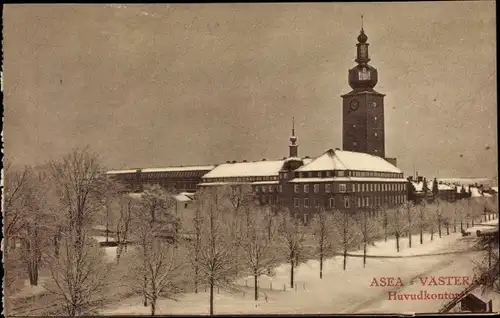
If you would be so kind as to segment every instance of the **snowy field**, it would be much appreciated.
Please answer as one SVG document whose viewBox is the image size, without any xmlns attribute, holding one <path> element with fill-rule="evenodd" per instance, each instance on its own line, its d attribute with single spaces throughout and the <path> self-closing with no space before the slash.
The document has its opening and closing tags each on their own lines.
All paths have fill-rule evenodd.
<svg viewBox="0 0 500 318">
<path fill-rule="evenodd" d="M 459 232 L 444 236 L 440 239 L 436 234 L 433 243 L 427 233 L 423 246 L 419 244 L 418 235 L 413 238 L 414 247 L 409 248 L 407 242 L 408 238 L 401 240 L 401 251 L 397 254 L 394 240 L 377 243 L 375 247 L 369 246 L 368 254 L 377 257 L 368 259 L 366 268 L 363 268 L 362 257 L 348 257 L 346 271 L 342 269 L 343 258 L 338 256 L 324 261 L 323 280 L 319 280 L 319 262 L 311 260 L 297 267 L 295 277 L 296 288 L 289 288 L 290 265 L 284 264 L 276 268 L 274 277 L 261 276 L 259 280 L 259 290 L 260 298 L 257 302 L 253 300 L 253 277 L 240 279 L 236 282 L 240 290 L 232 294 L 222 291 L 215 293 L 215 314 L 283 314 L 287 313 L 302 314 L 325 313 L 412 312 L 436 312 L 449 300 L 389 300 L 388 291 L 412 293 L 424 290 L 430 293 L 457 293 L 464 289 L 463 285 L 451 286 L 424 286 L 409 283 L 419 277 L 436 276 L 473 276 L 474 259 L 478 260 L 479 252 L 462 253 L 472 242 L 472 237 L 463 238 Z M 157 314 L 207 314 L 209 310 L 209 297 L 207 291 L 196 294 L 182 294 L 177 302 L 163 299 L 158 302 Z M 141 297 L 133 297 L 120 302 L 120 304 L 102 310 L 101 314 L 125 314 L 148 315 L 150 309 L 142 306 Z M 371 286 L 374 277 L 400 277 L 404 287 L 377 287 Z M 486 224 L 467 229 L 473 233 L 478 229 L 492 228 Z M 484 223 L 492 225 L 498 224 L 498 219 Z M 495 295 L 494 304 L 498 302 L 499 295 Z M 431 253 L 432 257 L 420 256 Z M 357 251 L 353 253 L 359 255 L 363 252 Z"/>
</svg>

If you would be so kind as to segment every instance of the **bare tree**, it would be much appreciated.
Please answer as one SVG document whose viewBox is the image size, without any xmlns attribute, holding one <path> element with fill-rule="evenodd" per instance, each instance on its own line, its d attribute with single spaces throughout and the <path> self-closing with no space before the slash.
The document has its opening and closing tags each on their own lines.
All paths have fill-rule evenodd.
<svg viewBox="0 0 500 318">
<path fill-rule="evenodd" d="M 158 272 L 168 271 L 164 268 L 160 268 L 150 269 L 153 263 L 158 263 L 168 267 L 171 265 L 166 258 L 168 253 L 155 246 L 155 242 L 160 241 L 165 245 L 167 240 L 173 239 L 177 239 L 176 235 L 179 224 L 178 220 L 172 213 L 175 203 L 171 193 L 166 191 L 158 185 L 146 187 L 145 191 L 141 195 L 138 201 L 138 207 L 132 221 L 133 230 L 131 235 L 136 243 L 140 252 L 136 258 L 138 262 L 136 268 L 139 273 L 137 282 L 134 286 L 134 290 L 142 294 L 143 298 L 143 305 L 147 307 L 149 300 L 152 314 L 155 310 L 157 297 L 162 291 L 156 289 L 158 282 L 154 281 Z"/>
<path fill-rule="evenodd" d="M 365 210 L 357 212 L 359 213 L 354 214 L 353 219 L 355 223 L 356 227 L 361 235 L 361 240 L 363 244 L 363 267 L 367 266 L 366 265 L 367 259 L 367 246 L 375 241 L 378 235 L 379 229 L 379 225 L 374 218 L 369 217 L 369 213 L 373 210 Z"/>
<path fill-rule="evenodd" d="M 57 257 L 52 256 L 49 262 L 50 275 L 51 280 L 44 284 L 45 289 L 52 293 L 62 304 L 65 314 L 69 316 L 73 316 L 95 314 L 95 310 L 101 307 L 103 304 L 104 293 L 110 268 L 103 260 L 103 253 L 96 241 L 90 238 L 87 234 L 85 228 L 84 230 L 67 232 L 62 236 L 61 251 Z"/>
<path fill-rule="evenodd" d="M 173 243 L 165 241 L 163 237 L 167 224 L 156 215 L 155 223 L 151 222 L 151 218 L 153 214 L 145 213 L 141 213 L 145 210 L 149 212 L 150 205 L 153 201 L 156 206 L 158 199 L 156 197 L 152 200 L 147 195 L 142 203 L 145 207 L 134 220 L 134 236 L 138 242 L 135 257 L 136 261 L 133 267 L 132 276 L 133 290 L 138 293 L 142 294 L 144 298 L 144 305 L 147 306 L 149 300 L 150 313 L 153 317 L 156 313 L 157 302 L 160 297 L 176 300 L 175 295 L 179 293 L 180 289 L 176 283 L 179 278 L 182 262 L 179 258 L 179 254 Z"/>
<path fill-rule="evenodd" d="M 418 212 L 418 216 L 416 219 L 416 225 L 418 226 L 420 242 L 421 246 L 423 243 L 423 236 L 424 230 L 425 230 L 428 223 L 427 217 L 426 216 L 427 212 L 426 203 L 422 202 L 416 206 Z"/>
<path fill-rule="evenodd" d="M 6 162 L 4 168 L 4 179 L 5 185 L 3 188 L 3 196 L 4 226 L 4 239 L 5 253 L 16 247 L 15 236 L 19 231 L 22 226 L 23 212 L 29 204 L 29 200 L 26 197 L 26 189 L 28 182 L 28 174 L 30 170 L 30 167 L 25 167 L 22 169 L 15 169 L 10 162 Z M 12 243 L 9 241 L 12 237 Z"/>
<path fill-rule="evenodd" d="M 98 157 L 87 148 L 76 149 L 64 157 L 58 162 L 50 162 L 49 166 L 59 199 L 59 208 L 65 214 L 61 216 L 65 223 L 62 231 L 74 231 L 75 244 L 78 246 L 83 246 L 83 230 L 91 226 L 95 214 L 102 208 L 101 197 L 103 190 L 101 187 L 102 181 L 101 167 L 98 162 Z"/>
<path fill-rule="evenodd" d="M 209 293 L 210 315 L 214 314 L 214 288 L 221 288 L 230 290 L 233 284 L 231 279 L 235 278 L 237 249 L 239 245 L 234 243 L 235 231 L 234 225 L 236 216 L 228 211 L 225 193 L 221 189 L 213 188 L 207 188 L 200 192 L 198 203 L 201 210 L 200 216 L 203 226 L 201 229 L 199 252 L 197 259 L 198 267 L 200 271 L 200 281 L 206 283 L 209 287 Z"/>
<path fill-rule="evenodd" d="M 401 207 L 398 207 L 391 209 L 388 211 L 389 217 L 389 222 L 391 229 L 392 234 L 395 236 L 396 240 L 396 249 L 398 253 L 400 250 L 400 239 L 403 234 L 406 230 L 406 221 L 404 215 L 404 209 Z"/>
<path fill-rule="evenodd" d="M 136 207 L 135 203 L 132 198 L 126 195 L 122 195 L 120 202 L 119 211 L 119 215 L 116 224 L 116 231 L 117 251 L 116 261 L 118 265 L 122 254 L 124 250 L 127 251 L 127 247 L 129 243 L 129 238 L 131 231 L 131 225 L 133 217 L 134 212 L 133 212 Z"/>
<path fill-rule="evenodd" d="M 381 214 L 379 215 L 380 221 L 381 224 L 384 232 L 384 241 L 387 242 L 389 229 L 389 221 L 388 206 L 384 204 L 385 205 L 380 206 L 380 210 Z"/>
<path fill-rule="evenodd" d="M 412 230 L 415 222 L 415 212 L 416 212 L 414 204 L 411 202 L 406 202 L 400 207 L 403 209 L 404 213 L 407 223 L 409 246 L 410 249 L 412 246 Z"/>
<path fill-rule="evenodd" d="M 200 256 L 202 245 L 202 230 L 204 226 L 203 222 L 204 218 L 202 217 L 203 209 L 202 205 L 198 200 L 198 204 L 195 207 L 193 218 L 193 226 L 194 234 L 192 239 L 190 243 L 190 248 L 189 248 L 191 256 L 190 258 L 194 271 L 194 292 L 198 293 L 199 284 L 200 278 L 199 279 L 200 271 Z"/>
<path fill-rule="evenodd" d="M 251 209 L 252 212 L 250 216 L 247 220 L 246 227 L 242 243 L 242 247 L 245 252 L 246 267 L 254 278 L 254 296 L 255 300 L 258 300 L 258 280 L 261 275 L 269 273 L 274 266 L 277 265 L 277 260 L 273 252 L 271 237 L 268 233 L 268 208 L 264 206 L 256 205 Z M 270 232 L 274 232 L 277 228 L 272 228 Z"/>
<path fill-rule="evenodd" d="M 358 245 L 360 241 L 359 230 L 355 221 L 352 216 L 350 211 L 345 210 L 340 212 L 334 211 L 334 216 L 335 222 L 337 229 L 336 233 L 340 236 L 338 240 L 342 246 L 343 254 L 343 269 L 346 270 L 347 264 L 347 254 L 349 250 Z"/>
<path fill-rule="evenodd" d="M 443 201 L 440 199 L 436 199 L 435 202 L 435 212 L 438 229 L 438 234 L 440 239 L 442 236 L 442 227 L 444 222 L 443 209 Z"/>
<path fill-rule="evenodd" d="M 236 276 L 242 270 L 244 270 L 245 262 L 241 263 L 240 260 L 244 258 L 245 252 L 242 245 L 243 239 L 243 234 L 248 227 L 251 221 L 251 207 L 254 207 L 254 195 L 251 186 L 247 184 L 235 184 L 219 188 L 218 192 L 221 194 L 221 208 L 225 209 L 234 216 L 233 221 L 234 223 L 232 229 L 233 239 L 238 255 L 235 261 Z"/>
<path fill-rule="evenodd" d="M 298 219 L 287 211 L 283 211 L 278 216 L 278 227 L 279 243 L 288 259 L 290 263 L 290 287 L 293 288 L 294 284 L 294 269 L 298 260 L 297 255 L 302 253 L 306 237 L 305 228 Z"/>
<path fill-rule="evenodd" d="M 320 280 L 323 276 L 323 267 L 324 259 L 334 255 L 335 250 L 337 246 L 336 241 L 337 236 L 335 232 L 336 230 L 334 222 L 335 220 L 332 212 L 327 212 L 324 208 L 320 208 L 313 218 L 311 225 L 314 238 L 316 242 L 316 252 L 319 257 L 320 269 Z"/>
</svg>

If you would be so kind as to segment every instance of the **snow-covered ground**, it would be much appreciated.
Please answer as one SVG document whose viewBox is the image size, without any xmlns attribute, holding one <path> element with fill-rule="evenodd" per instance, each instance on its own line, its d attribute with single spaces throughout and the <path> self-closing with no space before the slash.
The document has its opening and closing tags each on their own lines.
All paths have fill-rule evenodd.
<svg viewBox="0 0 500 318">
<path fill-rule="evenodd" d="M 430 242 L 429 234 L 423 246 L 419 244 L 418 236 L 413 239 L 414 246 L 410 249 L 403 238 L 400 253 L 396 252 L 394 240 L 377 243 L 375 247 L 369 247 L 369 255 L 400 256 L 407 257 L 369 258 L 364 269 L 362 257 L 348 257 L 346 271 L 342 269 L 343 257 L 335 257 L 324 262 L 323 279 L 319 280 L 319 261 L 310 261 L 297 267 L 295 274 L 296 289 L 289 286 L 290 265 L 284 264 L 276 268 L 274 277 L 262 276 L 259 280 L 259 288 L 260 300 L 253 301 L 253 278 L 249 277 L 241 279 L 236 282 L 240 287 L 240 291 L 232 294 L 222 291 L 215 295 L 215 314 L 267 314 L 304 313 L 308 314 L 319 313 L 414 312 L 437 312 L 449 299 L 431 300 L 389 300 L 388 291 L 395 291 L 409 293 L 424 291 L 431 293 L 457 293 L 464 289 L 463 285 L 441 286 L 423 286 L 419 283 L 409 284 L 413 279 L 418 281 L 418 277 L 441 276 L 466 276 L 472 278 L 474 265 L 473 260 L 478 259 L 479 252 L 462 253 L 472 242 L 472 237 L 462 237 L 460 233 L 451 233 L 440 238 L 436 235 L 434 241 Z M 157 314 L 207 314 L 209 310 L 209 297 L 207 292 L 203 291 L 198 294 L 182 294 L 178 302 L 163 299 L 158 302 Z M 149 308 L 142 306 L 141 298 L 135 297 L 121 301 L 119 304 L 104 309 L 100 314 L 149 314 Z M 380 277 L 401 277 L 404 287 L 379 287 L 371 286 L 374 278 L 380 279 Z M 486 224 L 468 229 L 473 232 L 478 229 L 492 228 Z M 421 257 L 420 254 L 433 254 L 432 257 Z M 497 220 L 491 220 L 488 224 L 499 224 Z M 494 303 L 500 300 L 495 298 Z M 458 253 L 449 254 L 454 251 Z"/>
</svg>

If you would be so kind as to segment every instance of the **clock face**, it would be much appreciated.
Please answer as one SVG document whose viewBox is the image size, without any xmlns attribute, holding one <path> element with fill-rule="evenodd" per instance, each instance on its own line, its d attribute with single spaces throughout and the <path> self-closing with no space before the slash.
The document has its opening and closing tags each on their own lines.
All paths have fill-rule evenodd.
<svg viewBox="0 0 500 318">
<path fill-rule="evenodd" d="M 357 110 L 359 108 L 359 104 L 357 100 L 352 100 L 350 103 L 350 110 L 353 111 Z"/>
</svg>

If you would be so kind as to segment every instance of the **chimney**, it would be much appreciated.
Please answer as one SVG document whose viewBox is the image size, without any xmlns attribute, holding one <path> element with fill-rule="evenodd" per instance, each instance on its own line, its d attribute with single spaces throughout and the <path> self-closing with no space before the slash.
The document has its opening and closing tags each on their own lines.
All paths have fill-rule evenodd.
<svg viewBox="0 0 500 318">
<path fill-rule="evenodd" d="M 413 180 L 413 176 L 409 176 L 408 179 L 411 183 Z"/>
<path fill-rule="evenodd" d="M 309 156 L 305 156 L 306 160 L 307 159 L 311 158 Z"/>
<path fill-rule="evenodd" d="M 227 162 L 226 160 L 226 163 L 230 163 L 232 162 L 228 160 Z"/>
<path fill-rule="evenodd" d="M 265 157 L 263 160 L 262 158 L 262 161 L 266 161 Z"/>
<path fill-rule="evenodd" d="M 247 162 L 247 160 L 243 160 L 242 162 Z"/>
<path fill-rule="evenodd" d="M 340 151 L 340 148 L 336 148 L 334 149 Z"/>
<path fill-rule="evenodd" d="M 232 163 L 237 163 L 237 161 L 235 160 L 233 160 Z"/>
<path fill-rule="evenodd" d="M 419 183 L 423 181 L 423 177 L 422 176 L 418 176 L 417 174 L 417 182 Z"/>
<path fill-rule="evenodd" d="M 287 158 L 288 157 L 283 157 L 282 160 L 286 160 Z"/>
</svg>

